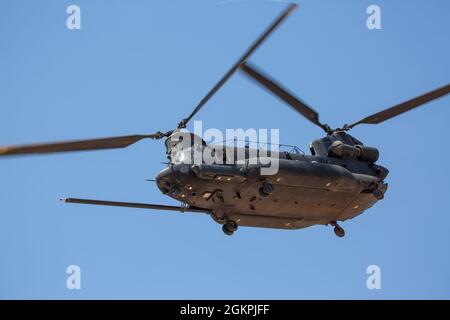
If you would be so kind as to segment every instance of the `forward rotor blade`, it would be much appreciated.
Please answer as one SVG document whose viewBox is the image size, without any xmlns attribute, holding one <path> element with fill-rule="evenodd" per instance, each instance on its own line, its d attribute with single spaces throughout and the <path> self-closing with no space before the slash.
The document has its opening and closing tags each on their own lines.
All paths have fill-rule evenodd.
<svg viewBox="0 0 450 320">
<path fill-rule="evenodd" d="M 294 109 L 305 117 L 313 123 L 317 125 L 323 129 L 327 132 L 328 130 L 328 126 L 324 124 L 320 123 L 318 113 L 301 100 L 297 98 L 272 79 L 271 79 L 256 67 L 251 65 L 248 62 L 241 65 L 241 69 L 246 75 L 255 80 L 261 85 L 265 88 L 284 101 Z"/>
<path fill-rule="evenodd" d="M 422 95 L 397 105 L 374 114 L 363 119 L 353 123 L 345 126 L 348 130 L 359 124 L 365 123 L 366 124 L 377 124 L 389 119 L 420 106 L 435 99 L 437 99 L 449 93 L 450 93 L 450 84 L 447 85 Z"/>
<path fill-rule="evenodd" d="M 207 102 L 223 85 L 239 68 L 255 51 L 267 38 L 288 16 L 298 5 L 293 3 L 292 2 L 285 10 L 265 31 L 247 50 L 240 58 L 232 67 L 223 77 L 200 102 L 188 117 L 184 119 L 179 123 L 178 128 L 184 128 L 186 125 L 192 118 Z"/>
<path fill-rule="evenodd" d="M 69 198 L 65 198 L 61 201 L 68 203 L 73 203 L 93 205 L 112 206 L 123 207 L 136 208 L 147 209 L 162 210 L 184 212 L 190 212 L 205 213 L 209 214 L 210 212 L 209 210 L 205 209 L 189 207 L 174 206 L 151 204 L 138 203 L 120 202 L 113 201 L 93 200 L 89 199 Z"/>
<path fill-rule="evenodd" d="M 134 135 L 103 138 L 98 139 L 80 140 L 50 143 L 21 145 L 17 145 L 0 147 L 0 156 L 4 156 L 24 154 L 37 154 L 61 152 L 96 150 L 107 149 L 124 148 L 146 138 L 158 139 L 165 135 L 159 132 L 158 133 L 147 135 Z"/>
</svg>

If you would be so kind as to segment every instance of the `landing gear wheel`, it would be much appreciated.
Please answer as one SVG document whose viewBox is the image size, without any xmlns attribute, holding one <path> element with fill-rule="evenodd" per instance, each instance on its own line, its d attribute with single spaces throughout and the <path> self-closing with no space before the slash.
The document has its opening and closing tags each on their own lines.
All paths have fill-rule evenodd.
<svg viewBox="0 0 450 320">
<path fill-rule="evenodd" d="M 225 234 L 231 236 L 238 228 L 238 224 L 237 226 L 236 222 L 229 220 L 222 226 L 222 229 Z"/>
<path fill-rule="evenodd" d="M 383 192 L 378 189 L 376 189 L 373 191 L 373 195 L 374 195 L 376 199 L 381 200 L 385 197 L 384 196 Z"/>
<path fill-rule="evenodd" d="M 345 232 L 343 228 L 338 225 L 335 225 L 334 230 L 334 234 L 335 232 L 336 236 L 341 237 L 341 238 L 345 236 Z"/>
<path fill-rule="evenodd" d="M 233 235 L 234 233 L 235 232 L 231 231 L 228 229 L 226 224 L 225 223 L 222 227 L 222 229 L 224 233 L 225 234 L 229 236 Z"/>
</svg>

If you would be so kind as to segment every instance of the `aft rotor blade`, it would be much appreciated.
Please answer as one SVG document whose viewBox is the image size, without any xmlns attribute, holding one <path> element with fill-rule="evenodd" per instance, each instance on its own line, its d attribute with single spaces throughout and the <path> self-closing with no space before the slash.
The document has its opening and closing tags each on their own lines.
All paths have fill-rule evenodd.
<svg viewBox="0 0 450 320">
<path fill-rule="evenodd" d="M 450 84 L 447 85 L 422 95 L 397 105 L 374 114 L 365 118 L 361 120 L 345 126 L 346 128 L 350 129 L 359 124 L 377 124 L 389 119 L 420 106 L 426 103 L 439 98 L 449 93 L 450 93 Z"/>
<path fill-rule="evenodd" d="M 61 201 L 68 203 L 73 203 L 93 205 L 109 206 L 124 207 L 145 209 L 164 210 L 170 211 L 185 212 L 190 212 L 205 213 L 209 214 L 210 212 L 209 210 L 205 209 L 190 207 L 174 206 L 151 204 L 138 203 L 122 202 L 111 201 L 95 200 L 88 199 L 70 198 L 65 198 Z"/>
<path fill-rule="evenodd" d="M 59 142 L 38 144 L 3 146 L 0 146 L 0 156 L 4 156 L 24 154 L 39 154 L 61 152 L 94 150 L 109 149 L 124 148 L 146 138 L 158 139 L 165 135 L 159 132 L 158 133 L 146 135 L 134 135 L 104 138 L 84 140 L 80 140 Z"/>
<path fill-rule="evenodd" d="M 294 109 L 305 117 L 313 123 L 317 125 L 323 129 L 327 132 L 328 130 L 328 126 L 324 124 L 320 123 L 318 113 L 313 109 L 285 89 L 283 87 L 261 71 L 247 62 L 241 65 L 241 70 L 248 76 L 255 80 L 261 85 L 265 88 L 284 101 Z"/>
<path fill-rule="evenodd" d="M 239 68 L 255 51 L 267 38 L 288 16 L 298 5 L 293 3 L 292 2 L 285 10 L 265 31 L 247 50 L 231 68 L 223 77 L 199 103 L 188 117 L 182 120 L 178 126 L 178 128 L 184 128 L 186 125 L 192 118 L 224 84 Z"/>
</svg>

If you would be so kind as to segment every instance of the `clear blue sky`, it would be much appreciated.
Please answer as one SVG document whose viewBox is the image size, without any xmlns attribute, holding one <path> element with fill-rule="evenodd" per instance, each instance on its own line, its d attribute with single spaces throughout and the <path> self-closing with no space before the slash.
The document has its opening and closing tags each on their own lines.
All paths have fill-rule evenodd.
<svg viewBox="0 0 450 320">
<path fill-rule="evenodd" d="M 343 224 L 347 236 L 339 240 L 330 227 L 319 226 L 297 231 L 242 228 L 232 237 L 224 236 L 219 226 L 206 216 L 128 209 L 63 204 L 57 200 L 65 196 L 169 204 L 175 203 L 162 195 L 150 181 L 164 166 L 163 142 L 145 141 L 124 150 L 0 159 L 0 298 L 276 298 L 450 298 L 450 213 L 448 208 L 450 169 L 449 135 L 450 101 L 449 96 L 377 126 L 360 126 L 351 132 L 360 140 L 381 150 L 380 164 L 390 168 L 386 198 L 364 214 Z M 85 1 L 2 1 L 0 13 L 0 145 L 150 132 L 173 128 L 195 105 L 285 5 L 278 2 L 252 0 L 235 2 L 209 1 Z M 320 111 L 321 119 L 337 127 L 450 82 L 449 1 L 368 0 L 336 1 L 303 0 L 299 8 L 251 59 Z M 321 136 L 321 131 L 237 73 L 196 117 L 210 128 L 281 128 L 281 141 L 306 149 L 310 141 Z M 382 9 L 382 31 L 369 31 L 366 27 L 366 6 L 375 3 Z M 66 30 L 66 6 L 75 3 L 82 9 L 82 30 Z M 78 264 L 82 271 L 82 289 L 69 291 L 65 286 L 67 265 Z M 382 290 L 366 289 L 366 268 L 373 263 L 382 269 Z"/>
</svg>

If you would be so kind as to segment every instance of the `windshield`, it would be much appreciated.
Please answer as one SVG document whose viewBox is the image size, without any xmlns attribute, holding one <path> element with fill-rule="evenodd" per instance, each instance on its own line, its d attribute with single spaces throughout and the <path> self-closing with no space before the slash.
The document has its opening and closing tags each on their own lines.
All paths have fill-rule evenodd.
<svg viewBox="0 0 450 320">
<path fill-rule="evenodd" d="M 198 163 L 202 163 L 202 156 L 203 148 L 206 144 L 200 137 L 189 132 L 184 132 L 180 131 L 172 134 L 166 141 L 166 152 L 171 163 L 175 164 L 182 163 L 189 164 Z"/>
</svg>

